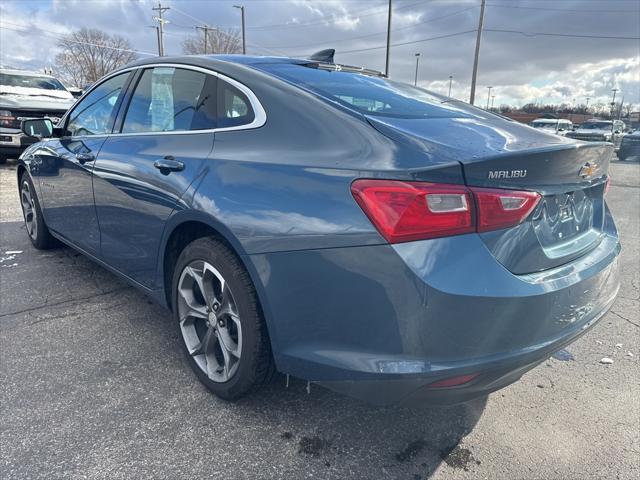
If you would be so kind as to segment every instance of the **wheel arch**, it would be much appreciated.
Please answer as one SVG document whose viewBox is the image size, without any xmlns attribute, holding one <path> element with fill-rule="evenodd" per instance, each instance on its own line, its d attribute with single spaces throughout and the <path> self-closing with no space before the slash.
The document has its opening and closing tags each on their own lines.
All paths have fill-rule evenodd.
<svg viewBox="0 0 640 480">
<path fill-rule="evenodd" d="M 259 303 L 259 307 L 266 323 L 272 350 L 277 362 L 276 329 L 270 311 L 269 303 L 255 266 L 237 238 L 227 227 L 214 217 L 204 212 L 193 210 L 185 210 L 173 214 L 167 222 L 159 250 L 157 273 L 158 285 L 162 286 L 159 293 L 168 308 L 173 310 L 171 286 L 172 287 L 175 264 L 182 250 L 193 240 L 207 236 L 213 236 L 227 246 L 237 257 L 248 273 L 255 288 Z"/>
</svg>

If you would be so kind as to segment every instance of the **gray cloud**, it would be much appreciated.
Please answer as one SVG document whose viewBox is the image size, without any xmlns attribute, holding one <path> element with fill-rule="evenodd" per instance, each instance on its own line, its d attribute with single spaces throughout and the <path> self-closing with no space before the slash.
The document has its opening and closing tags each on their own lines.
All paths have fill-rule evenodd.
<svg viewBox="0 0 640 480">
<path fill-rule="evenodd" d="M 477 97 L 483 99 L 488 85 L 493 85 L 497 103 L 523 103 L 539 100 L 583 103 L 585 96 L 605 102 L 615 85 L 626 100 L 640 105 L 640 45 L 639 41 L 589 38 L 534 36 L 487 31 L 483 34 Z M 352 50 L 368 49 L 385 45 L 386 0 L 262 1 L 245 0 L 248 48 L 251 54 L 306 54 L 323 48 L 336 47 L 337 61 L 384 70 L 384 48 L 347 53 Z M 105 1 L 55 0 L 51 3 L 32 0 L 24 2 L 6 1 L 0 4 L 0 25 L 10 22 L 35 28 L 34 38 L 27 42 L 28 36 L 11 30 L 0 29 L 1 62 L 37 69 L 51 63 L 56 52 L 55 34 L 85 26 L 123 35 L 140 51 L 156 52 L 150 0 L 121 0 Z M 511 0 L 487 0 L 485 27 L 489 30 L 512 30 L 583 35 L 640 37 L 639 6 L 636 0 Z M 420 52 L 420 85 L 446 92 L 449 74 L 454 76 L 453 95 L 468 100 L 475 37 L 473 33 L 392 47 L 391 78 L 403 81 L 413 81 L 415 53 Z M 443 0 L 437 1 L 395 0 L 392 43 L 399 44 L 472 30 L 477 27 L 480 0 Z M 166 0 L 166 5 L 174 7 L 166 15 L 171 22 L 167 25 L 166 49 L 169 54 L 180 53 L 180 45 L 185 36 L 194 34 L 195 18 L 212 25 L 239 26 L 239 12 L 231 6 L 239 1 Z"/>
</svg>

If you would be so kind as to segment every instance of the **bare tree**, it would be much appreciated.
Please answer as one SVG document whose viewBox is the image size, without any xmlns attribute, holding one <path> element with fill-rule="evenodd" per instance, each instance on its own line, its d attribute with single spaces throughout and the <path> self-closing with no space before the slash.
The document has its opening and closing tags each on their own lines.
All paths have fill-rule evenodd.
<svg viewBox="0 0 640 480">
<path fill-rule="evenodd" d="M 239 30 L 235 29 L 202 28 L 203 32 L 198 35 L 191 36 L 184 40 L 182 47 L 185 54 L 214 54 L 225 53 L 229 54 L 242 52 L 242 44 Z M 205 49 L 205 35 L 207 40 Z"/>
<path fill-rule="evenodd" d="M 63 51 L 55 57 L 56 72 L 67 84 L 80 87 L 93 83 L 103 76 L 119 67 L 136 59 L 136 55 L 129 41 L 122 37 L 117 35 L 112 36 L 100 30 L 83 28 L 63 37 L 58 44 Z"/>
</svg>

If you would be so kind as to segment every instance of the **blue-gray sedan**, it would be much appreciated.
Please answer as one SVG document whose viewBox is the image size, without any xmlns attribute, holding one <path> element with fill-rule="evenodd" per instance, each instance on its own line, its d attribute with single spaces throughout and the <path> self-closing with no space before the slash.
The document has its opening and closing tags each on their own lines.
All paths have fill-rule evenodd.
<svg viewBox="0 0 640 480">
<path fill-rule="evenodd" d="M 335 64 L 330 60 L 239 56 L 158 57 L 134 63 L 98 81 L 54 127 L 45 119 L 24 121 L 23 131 L 43 138 L 24 153 L 18 167 L 18 181 L 27 232 L 35 248 L 49 248 L 61 240 L 122 277 L 171 310 L 189 363 L 200 380 L 221 398 L 236 399 L 262 386 L 277 370 L 377 404 L 408 402 L 455 403 L 492 392 L 514 381 L 592 327 L 610 307 L 619 288 L 617 261 L 620 246 L 614 222 L 605 202 L 612 145 L 603 143 L 584 143 L 548 134 L 449 98 L 385 78 L 370 71 Z"/>
</svg>

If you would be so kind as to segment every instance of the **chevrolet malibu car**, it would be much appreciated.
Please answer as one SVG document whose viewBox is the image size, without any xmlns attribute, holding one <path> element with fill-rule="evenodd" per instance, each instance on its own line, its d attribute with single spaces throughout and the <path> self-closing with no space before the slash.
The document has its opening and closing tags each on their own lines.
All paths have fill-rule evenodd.
<svg viewBox="0 0 640 480">
<path fill-rule="evenodd" d="M 27 233 L 35 248 L 49 248 L 58 240 L 75 248 L 170 309 L 189 364 L 203 384 L 223 399 L 236 399 L 259 388 L 277 371 L 377 404 L 454 403 L 485 395 L 509 384 L 592 327 L 610 307 L 619 289 L 617 258 L 621 246 L 605 197 L 612 146 L 605 143 L 582 143 L 546 134 L 463 103 L 364 70 L 332 63 L 332 59 L 300 59 L 242 56 L 193 56 L 143 60 L 111 73 L 88 91 L 54 129 L 48 120 L 25 120 L 22 129 L 43 139 L 23 153 L 17 171 Z"/>
<path fill-rule="evenodd" d="M 73 96 L 57 79 L 50 75 L 19 70 L 0 69 L 0 164 L 5 163 L 8 158 L 17 158 L 35 139 L 23 135 L 20 129 L 22 118 L 47 117 L 56 123 L 74 102 Z"/>
</svg>

